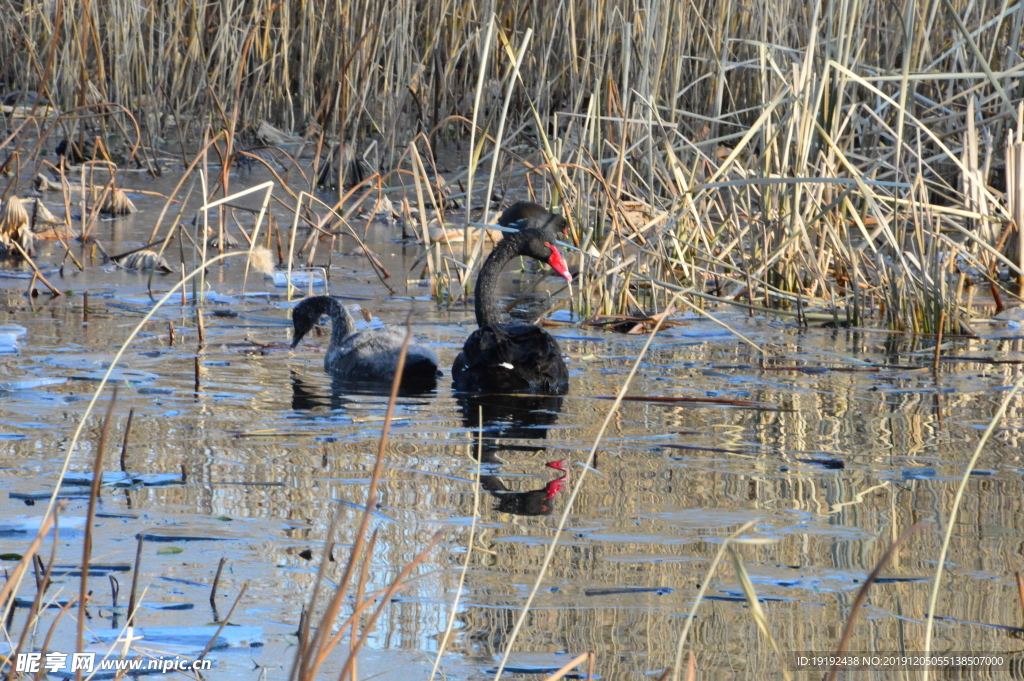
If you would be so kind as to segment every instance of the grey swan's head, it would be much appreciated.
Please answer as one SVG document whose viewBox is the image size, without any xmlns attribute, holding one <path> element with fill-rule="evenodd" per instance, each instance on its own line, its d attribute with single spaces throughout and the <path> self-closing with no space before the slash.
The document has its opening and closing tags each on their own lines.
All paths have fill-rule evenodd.
<svg viewBox="0 0 1024 681">
<path fill-rule="evenodd" d="M 304 336 L 319 323 L 320 319 L 325 315 L 330 315 L 334 324 L 341 324 L 346 327 L 342 333 L 342 337 L 349 335 L 353 331 L 351 318 L 347 310 L 337 301 L 326 296 L 317 296 L 305 300 L 294 307 L 292 312 L 293 330 L 293 340 L 290 347 L 295 348 Z"/>
</svg>

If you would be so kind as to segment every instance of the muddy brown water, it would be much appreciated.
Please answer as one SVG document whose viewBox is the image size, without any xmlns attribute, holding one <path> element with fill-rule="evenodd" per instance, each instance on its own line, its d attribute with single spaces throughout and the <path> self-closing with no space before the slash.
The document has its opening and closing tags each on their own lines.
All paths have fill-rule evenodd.
<svg viewBox="0 0 1024 681">
<path fill-rule="evenodd" d="M 782 651 L 833 651 L 857 591 L 892 539 L 915 522 L 926 527 L 897 552 L 862 610 L 850 650 L 923 650 L 924 620 L 942 532 L 963 467 L 1024 359 L 1014 329 L 985 325 L 982 339 L 953 341 L 936 376 L 928 346 L 872 331 L 797 328 L 786 320 L 712 311 L 773 355 L 768 361 L 722 327 L 693 315 L 657 336 L 628 394 L 766 402 L 767 408 L 628 401 L 615 416 L 568 520 L 567 528 L 510 660 L 514 674 L 557 668 L 577 653 L 593 650 L 603 679 L 640 679 L 671 664 L 687 612 L 724 537 L 749 520 L 757 522 L 738 551 Z M 194 309 L 175 296 L 126 351 L 117 407 L 105 468 L 115 472 L 129 408 L 135 410 L 124 467 L 132 474 L 187 474 L 185 483 L 102 491 L 92 563 L 131 565 L 138 533 L 203 538 L 145 543 L 142 558 L 138 626 L 201 626 L 223 618 L 244 583 L 249 587 L 230 622 L 262 628 L 263 645 L 216 651 L 210 678 L 286 678 L 301 607 L 308 601 L 329 521 L 339 504 L 346 510 L 335 555 L 342 558 L 355 532 L 383 422 L 386 397 L 335 391 L 321 365 L 326 336 L 312 337 L 297 350 L 248 351 L 246 343 L 286 343 L 291 339 L 284 288 L 253 274 L 243 293 L 241 261 L 210 268 L 199 387 L 194 384 L 197 339 Z M 448 678 L 482 678 L 496 666 L 599 425 L 645 338 L 570 327 L 554 329 L 571 371 L 571 392 L 561 399 L 466 401 L 451 392 L 449 366 L 474 325 L 470 308 L 438 309 L 422 282 L 404 282 L 422 247 L 397 242 L 398 228 L 375 224 L 367 241 L 393 275 L 390 296 L 362 257 L 332 257 L 330 290 L 387 324 L 402 324 L 411 310 L 415 336 L 438 351 L 445 375 L 435 393 L 399 398 L 373 528 L 380 533 L 368 589 L 384 588 L 438 529 L 444 538 L 381 619 L 359 661 L 360 678 L 426 678 L 454 600 L 474 507 L 478 409 L 486 419 L 477 535 L 443 670 Z M 18 353 L 0 356 L 0 488 L 0 526 L 8 529 L 40 517 L 95 379 L 150 305 L 146 275 L 89 262 L 85 272 L 54 273 L 63 249 L 41 243 L 38 262 L 67 296 L 26 298 L 25 269 L 2 270 L 0 324 L 19 324 Z M 1011 630 L 1024 622 L 1013 573 L 1022 569 L 1021 399 L 1017 399 L 982 455 L 957 521 L 936 614 L 936 651 L 1013 652 L 1024 646 Z M 690 637 L 705 678 L 776 678 L 784 666 L 761 635 L 728 559 L 712 578 Z M 136 194 L 139 214 L 98 224 L 97 232 L 113 254 L 145 243 L 162 203 Z M 94 576 L 88 627 L 95 632 L 122 627 L 131 572 L 113 572 L 120 584 L 119 610 L 112 609 L 108 576 Z M 71 472 L 89 471 L 107 395 L 103 396 L 71 460 Z M 83 535 L 69 528 L 59 536 L 57 564 L 79 562 Z M 541 276 L 508 268 L 503 285 L 508 298 Z M 58 627 L 51 650 L 73 650 L 74 622 L 70 616 Z M 24 551 L 29 533 L 0 533 L 0 553 Z M 48 594 L 62 600 L 78 592 L 78 579 L 62 576 Z M 530 309 L 541 309 L 561 286 L 553 278 L 542 283 Z M 220 558 L 228 559 L 213 612 L 207 598 Z M 169 180 L 134 180 L 135 188 L 167 192 Z M 87 501 L 72 496 L 64 515 L 84 517 Z M 154 291 L 167 291 L 177 278 L 156 274 Z M 20 633 L 27 610 L 15 611 L 10 631 Z M 337 673 L 341 650 L 325 669 Z M 19 595 L 32 598 L 31 577 Z M 275 207 L 284 226 L 292 217 Z M 178 265 L 177 243 L 167 254 Z M 347 237 L 337 251 L 355 248 Z M 327 574 L 338 579 L 340 560 Z"/>
</svg>

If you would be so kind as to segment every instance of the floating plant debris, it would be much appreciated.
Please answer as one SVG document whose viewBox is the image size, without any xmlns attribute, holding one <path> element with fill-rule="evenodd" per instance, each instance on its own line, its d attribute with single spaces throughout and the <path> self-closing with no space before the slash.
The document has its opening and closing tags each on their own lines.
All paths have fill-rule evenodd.
<svg viewBox="0 0 1024 681">
<path fill-rule="evenodd" d="M 165 259 L 152 250 L 144 249 L 132 253 L 116 261 L 122 268 L 130 270 L 147 271 L 153 270 L 166 273 L 172 272 L 173 270 Z"/>
<path fill-rule="evenodd" d="M 160 542 L 170 542 L 183 541 L 187 542 L 196 541 L 229 541 L 239 539 L 236 537 L 201 535 L 182 532 L 181 534 L 170 532 L 166 533 L 153 531 L 138 533 L 135 537 L 144 539 L 145 541 Z"/>
<path fill-rule="evenodd" d="M 174 555 L 179 554 L 184 552 L 183 548 L 175 546 L 168 546 L 160 548 L 156 551 L 157 555 Z"/>
<path fill-rule="evenodd" d="M 0 257 L 20 257 L 22 253 L 31 254 L 33 250 L 34 237 L 30 227 L 29 216 L 21 200 L 15 196 L 10 196 L 0 208 Z"/>
<path fill-rule="evenodd" d="M 132 214 L 138 212 L 138 210 L 125 191 L 115 187 L 110 191 L 105 193 L 104 197 L 99 209 L 100 213 L 116 216 L 122 216 Z M 151 268 L 137 268 L 140 269 L 153 269 Z"/>
<path fill-rule="evenodd" d="M 632 594 L 653 593 L 660 596 L 672 593 L 676 590 L 669 587 L 623 587 L 619 588 L 590 588 L 584 589 L 584 595 L 589 596 L 602 596 Z"/>
<path fill-rule="evenodd" d="M 132 566 L 128 564 L 116 564 L 90 563 L 89 568 L 90 575 L 102 577 L 112 573 L 121 572 L 129 572 Z M 52 576 L 62 576 L 77 577 L 82 575 L 81 565 L 54 565 L 53 568 Z"/>
<path fill-rule="evenodd" d="M 843 470 L 845 467 L 845 462 L 837 459 L 825 458 L 797 458 L 796 460 L 803 463 L 814 465 L 830 470 Z"/>
</svg>

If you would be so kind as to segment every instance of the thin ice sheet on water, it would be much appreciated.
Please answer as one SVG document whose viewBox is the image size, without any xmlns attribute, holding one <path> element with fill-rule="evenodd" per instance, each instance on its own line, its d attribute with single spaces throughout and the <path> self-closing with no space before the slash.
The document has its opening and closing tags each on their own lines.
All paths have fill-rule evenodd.
<svg viewBox="0 0 1024 681">
<path fill-rule="evenodd" d="M 130 633 L 132 647 L 149 648 L 171 646 L 201 653 L 216 633 L 217 639 L 212 649 L 258 647 L 264 645 L 262 627 L 256 626 L 224 626 L 218 635 L 219 626 L 166 626 L 164 627 L 146 627 L 130 628 L 124 631 L 116 630 L 94 630 L 90 632 L 97 642 L 108 644 L 116 642 L 120 645 L 127 639 Z"/>
<path fill-rule="evenodd" d="M 0 355 L 5 354 L 16 354 L 18 351 L 17 341 L 19 337 L 24 336 L 27 332 L 26 328 L 16 324 L 2 324 L 0 327 Z"/>
<path fill-rule="evenodd" d="M 144 603 L 139 605 L 139 608 L 158 611 L 180 611 L 193 610 L 196 606 L 192 603 L 158 603 L 148 604 Z"/>
<path fill-rule="evenodd" d="M 291 273 L 291 282 L 295 287 L 308 286 L 311 282 L 314 287 L 322 287 L 326 285 L 324 277 L 322 273 L 318 271 L 293 271 Z M 287 272 L 283 271 L 274 271 L 271 276 L 273 282 L 276 287 L 286 287 L 288 278 Z"/>
<path fill-rule="evenodd" d="M 90 563 L 89 568 L 90 576 L 99 577 L 106 576 L 111 573 L 118 572 L 129 572 L 133 566 L 127 563 Z M 82 572 L 80 565 L 75 565 L 68 564 L 64 565 L 54 565 L 51 576 L 54 577 L 62 576 L 75 577 L 81 576 Z"/>
<path fill-rule="evenodd" d="M 62 384 L 67 382 L 68 378 L 58 377 L 45 377 L 41 378 L 23 378 L 0 381 L 0 391 L 12 392 L 16 391 L 27 390 L 45 386 Z"/>
<path fill-rule="evenodd" d="M 11 491 L 8 496 L 11 499 L 34 502 L 48 500 L 53 494 L 52 489 L 44 489 L 25 492 L 15 491 Z M 90 491 L 87 487 L 67 489 L 63 488 L 57 492 L 57 499 L 82 498 L 88 498 L 90 495 Z"/>
<path fill-rule="evenodd" d="M 43 520 L 43 515 L 31 517 L 25 516 L 10 518 L 0 522 L 0 536 L 15 535 L 35 535 L 39 530 Z M 60 516 L 58 520 L 61 534 L 64 537 L 68 531 L 79 531 L 83 529 L 86 521 L 86 517 Z"/>
<path fill-rule="evenodd" d="M 87 652 L 95 652 L 97 660 L 102 659 L 109 654 L 112 659 L 118 659 L 120 648 L 130 635 L 131 646 L 140 650 L 144 664 L 129 672 L 130 676 L 158 674 L 165 677 L 166 672 L 158 667 L 150 668 L 147 662 L 155 647 L 164 652 L 182 655 L 200 653 L 220 627 L 209 626 L 205 627 L 163 627 L 129 628 L 125 630 L 99 630 L 90 632 L 94 640 L 92 646 L 87 647 Z M 264 645 L 261 627 L 249 626 L 226 626 L 218 636 L 212 650 L 234 647 L 256 647 Z M 87 676 L 96 681 L 124 677 L 124 671 L 102 670 L 98 668 Z M 68 679 L 75 678 L 75 672 L 70 670 L 72 657 L 68 656 L 64 668 L 49 672 L 51 676 Z M 109 650 L 110 646 L 117 647 L 116 651 Z M 97 649 L 97 643 L 106 647 Z M 128 657 L 138 657 L 136 653 Z"/>
<path fill-rule="evenodd" d="M 504 670 L 507 674 L 541 675 L 546 676 L 552 674 L 578 655 L 574 652 L 543 653 L 524 653 L 511 653 Z M 496 674 L 497 667 L 484 670 L 484 674 Z M 579 675 L 572 674 L 567 678 L 579 678 Z M 581 665 L 578 669 L 585 669 L 585 665 Z M 596 676 L 592 678 L 600 678 Z"/>
<path fill-rule="evenodd" d="M 120 295 L 114 296 L 114 299 L 123 302 L 148 308 L 156 304 L 165 293 L 163 292 L 155 292 L 153 297 L 147 295 L 139 296 L 130 296 Z M 206 303 L 219 304 L 236 304 L 240 301 L 236 298 L 225 294 L 220 294 L 214 290 L 206 291 L 204 298 Z M 168 304 L 180 303 L 182 297 L 180 293 L 177 293 L 168 300 Z M 193 295 L 193 291 L 189 290 L 184 293 L 185 302 L 191 302 Z"/>
<path fill-rule="evenodd" d="M 230 541 L 240 538 L 229 536 L 219 536 L 208 534 L 200 534 L 196 531 L 169 529 L 161 531 L 152 530 L 139 533 L 135 536 L 143 538 L 146 542 L 180 542 L 203 541 Z"/>
<path fill-rule="evenodd" d="M 132 487 L 137 485 L 150 486 L 163 486 L 180 484 L 184 482 L 180 474 L 166 474 L 128 473 L 120 471 L 107 471 L 102 474 L 101 487 Z M 93 481 L 92 473 L 68 472 L 64 477 L 64 484 L 75 486 L 91 486 Z"/>
<path fill-rule="evenodd" d="M 115 356 L 111 355 L 60 354 L 43 356 L 34 360 L 40 363 L 57 368 L 76 369 L 106 369 Z"/>
<path fill-rule="evenodd" d="M 139 383 L 154 380 L 160 377 L 156 374 L 136 370 L 116 368 L 111 374 L 109 378 L 109 382 L 118 382 Z M 78 380 L 101 381 L 106 374 L 106 369 L 97 369 L 88 371 L 80 371 L 73 374 L 70 378 Z"/>
<path fill-rule="evenodd" d="M 29 280 L 35 276 L 34 271 L 27 271 L 19 269 L 0 268 L 0 278 Z M 59 274 L 61 268 L 41 269 L 40 272 L 45 276 L 51 276 Z"/>
</svg>

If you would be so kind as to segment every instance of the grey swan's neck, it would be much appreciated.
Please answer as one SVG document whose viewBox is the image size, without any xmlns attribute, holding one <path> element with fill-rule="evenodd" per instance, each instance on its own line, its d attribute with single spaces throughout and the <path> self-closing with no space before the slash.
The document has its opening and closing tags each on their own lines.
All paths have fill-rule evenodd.
<svg viewBox="0 0 1024 681">
<path fill-rule="evenodd" d="M 508 234 L 496 245 L 482 267 L 477 282 L 475 290 L 475 311 L 478 328 L 502 323 L 503 311 L 499 303 L 496 290 L 500 273 L 508 262 L 520 254 L 520 249 L 528 239 L 528 233 L 518 232 Z"/>
<path fill-rule="evenodd" d="M 331 346 L 339 346 L 347 337 L 352 335 L 356 331 L 355 323 L 353 318 L 345 306 L 331 297 L 332 304 L 327 312 L 331 318 L 332 324 Z"/>
<path fill-rule="evenodd" d="M 354 320 L 345 306 L 335 299 L 325 296 L 308 299 L 311 309 L 312 317 L 314 325 L 324 313 L 331 318 L 332 332 L 330 346 L 339 347 L 345 339 L 354 333 L 356 329 Z"/>
</svg>

